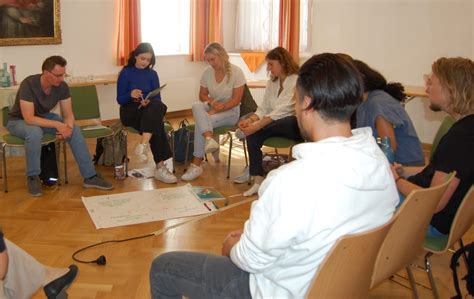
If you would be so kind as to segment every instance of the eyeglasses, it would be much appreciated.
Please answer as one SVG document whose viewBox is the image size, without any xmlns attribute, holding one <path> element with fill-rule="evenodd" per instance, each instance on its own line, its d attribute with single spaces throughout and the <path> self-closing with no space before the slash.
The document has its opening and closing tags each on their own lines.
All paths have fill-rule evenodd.
<svg viewBox="0 0 474 299">
<path fill-rule="evenodd" d="M 56 77 L 59 78 L 64 78 L 66 76 L 68 75 L 66 73 L 60 74 L 56 74 L 51 71 L 47 71 Z"/>
</svg>

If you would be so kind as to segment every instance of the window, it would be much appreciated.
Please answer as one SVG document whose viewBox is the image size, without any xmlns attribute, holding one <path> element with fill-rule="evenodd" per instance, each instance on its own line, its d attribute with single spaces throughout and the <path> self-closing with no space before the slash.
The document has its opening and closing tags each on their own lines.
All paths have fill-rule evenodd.
<svg viewBox="0 0 474 299">
<path fill-rule="evenodd" d="M 267 51 L 278 46 L 280 0 L 239 0 L 236 14 L 236 27 L 235 46 L 237 50 Z M 307 51 L 310 46 L 310 8 L 311 0 L 300 0 L 300 51 Z"/>
<path fill-rule="evenodd" d="M 142 41 L 151 43 L 154 49 L 156 55 L 166 55 L 189 54 L 190 18 L 190 0 L 141 0 L 141 19 Z"/>
</svg>

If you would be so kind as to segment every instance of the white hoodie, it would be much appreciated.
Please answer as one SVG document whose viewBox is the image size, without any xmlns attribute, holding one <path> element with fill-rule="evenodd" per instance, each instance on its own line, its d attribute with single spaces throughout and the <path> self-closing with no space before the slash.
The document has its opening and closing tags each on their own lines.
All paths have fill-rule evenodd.
<svg viewBox="0 0 474 299">
<path fill-rule="evenodd" d="M 395 183 L 387 160 L 375 142 L 370 128 L 353 129 L 353 136 L 349 138 L 333 137 L 314 143 L 303 143 L 294 147 L 293 155 L 296 160 L 271 172 L 261 186 L 259 192 L 260 199 L 253 203 L 249 220 L 246 221 L 241 239 L 231 250 L 231 259 L 240 268 L 250 273 L 249 281 L 252 298 L 303 298 L 318 267 L 337 239 L 344 235 L 366 231 L 381 225 L 388 221 L 392 216 L 399 199 Z"/>
</svg>

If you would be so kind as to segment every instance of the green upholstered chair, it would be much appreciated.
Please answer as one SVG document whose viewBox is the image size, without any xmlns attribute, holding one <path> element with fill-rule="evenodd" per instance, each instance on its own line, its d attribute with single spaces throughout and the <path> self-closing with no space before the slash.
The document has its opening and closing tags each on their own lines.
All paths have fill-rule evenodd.
<svg viewBox="0 0 474 299">
<path fill-rule="evenodd" d="M 100 123 L 100 112 L 97 91 L 95 85 L 90 86 L 80 86 L 70 87 L 71 96 L 73 113 L 74 113 L 75 120 L 93 120 Z M 108 127 L 102 126 L 103 127 L 91 129 L 83 127 L 81 130 L 82 135 L 86 138 L 93 138 L 93 139 L 109 137 L 114 135 L 114 130 Z M 118 162 L 114 161 L 114 165 Z M 114 143 L 112 148 L 115 148 Z M 114 168 L 113 170 L 115 175 Z M 115 153 L 114 156 L 115 159 Z"/>
<path fill-rule="evenodd" d="M 24 147 L 25 141 L 21 138 L 7 133 L 2 136 L 1 145 L 2 156 L 3 166 L 3 174 L 4 192 L 8 192 L 8 188 L 6 156 L 6 147 Z M 56 136 L 49 134 L 44 134 L 42 140 L 43 145 L 56 142 Z M 8 106 L 2 108 L 2 118 L 3 126 L 6 127 L 8 120 L 8 115 L 10 110 Z M 59 149 L 56 155 L 59 156 Z"/>
<path fill-rule="evenodd" d="M 432 288 L 433 294 L 435 298 L 440 298 L 433 275 L 429 258 L 434 254 L 444 254 L 448 249 L 453 247 L 455 243 L 459 243 L 460 246 L 463 247 L 462 236 L 467 232 L 474 222 L 474 186 L 472 186 L 463 199 L 457 211 L 452 224 L 451 225 L 449 234 L 442 237 L 428 237 L 425 239 L 424 248 L 427 252 L 425 256 L 425 268 Z"/>
<path fill-rule="evenodd" d="M 451 116 L 447 115 L 443 120 L 434 138 L 430 154 L 430 162 L 433 158 L 433 156 L 436 149 L 441 139 L 449 130 L 455 122 L 455 119 Z"/>
<path fill-rule="evenodd" d="M 228 162 L 227 169 L 227 178 L 230 178 L 230 172 L 232 152 L 233 142 L 233 137 L 232 133 L 236 130 L 237 126 L 225 126 L 223 127 L 215 128 L 213 131 L 213 135 L 227 135 L 229 142 Z M 186 127 L 188 132 L 187 141 L 187 145 L 186 150 L 185 157 L 188 157 L 189 151 L 189 144 L 193 141 L 194 137 L 195 124 L 191 124 Z M 243 141 L 244 154 L 245 156 L 246 165 L 248 165 L 248 161 L 247 156 L 245 145 L 245 138 Z M 185 159 L 185 170 L 187 169 L 187 165 L 188 161 Z"/>
<path fill-rule="evenodd" d="M 265 140 L 263 144 L 265 146 L 274 148 L 277 156 L 278 161 L 280 161 L 279 152 L 278 154 L 278 149 L 286 148 L 290 149 L 289 153 L 288 160 L 291 160 L 292 154 L 292 149 L 294 145 L 298 144 L 298 142 L 294 140 L 282 137 L 270 137 Z"/>
<path fill-rule="evenodd" d="M 128 135 L 126 134 L 139 134 L 139 130 L 138 132 L 135 128 L 128 126 L 124 126 L 126 141 L 127 146 L 125 154 L 126 158 L 124 162 L 125 166 L 125 172 L 128 177 L 128 165 L 129 161 L 128 154 Z M 168 136 L 169 141 L 170 143 L 171 149 L 173 156 L 173 165 L 174 163 L 174 154 L 173 145 L 174 147 L 173 136 L 174 130 L 172 126 L 168 121 L 164 120 L 164 128 L 165 132 Z M 175 172 L 174 166 L 173 168 L 173 172 Z"/>
</svg>

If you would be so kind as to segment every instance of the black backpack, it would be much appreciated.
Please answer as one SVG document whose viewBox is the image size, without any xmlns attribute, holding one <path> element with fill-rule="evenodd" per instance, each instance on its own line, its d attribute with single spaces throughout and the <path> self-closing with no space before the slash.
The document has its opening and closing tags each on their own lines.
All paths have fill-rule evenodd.
<svg viewBox="0 0 474 299">
<path fill-rule="evenodd" d="M 53 142 L 46 145 L 43 145 L 41 149 L 41 157 L 40 161 L 41 171 L 40 176 L 39 174 L 40 179 L 44 185 L 51 186 L 56 184 L 58 180 L 58 166 L 56 156 L 56 152 L 55 143 Z"/>
<path fill-rule="evenodd" d="M 457 273 L 458 260 L 463 254 L 466 258 L 467 262 L 467 275 L 461 279 L 466 281 L 466 286 L 467 290 L 470 295 L 474 295 L 474 242 L 458 249 L 452 256 L 450 266 L 452 270 L 453 274 L 453 280 L 457 295 L 451 298 L 458 299 L 462 299 L 462 296 L 459 285 L 459 281 Z"/>
</svg>

